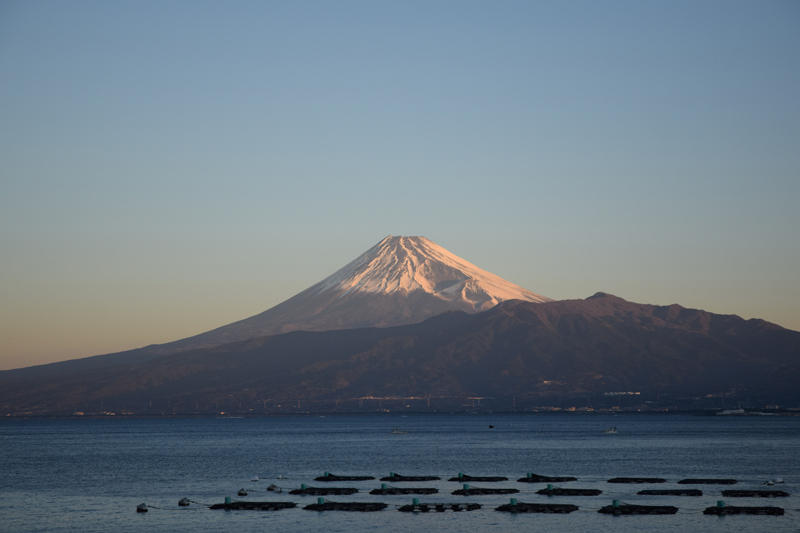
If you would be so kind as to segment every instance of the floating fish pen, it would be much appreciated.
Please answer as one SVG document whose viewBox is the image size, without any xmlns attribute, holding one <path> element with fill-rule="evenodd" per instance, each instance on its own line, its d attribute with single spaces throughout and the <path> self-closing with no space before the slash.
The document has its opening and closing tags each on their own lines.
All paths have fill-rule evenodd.
<svg viewBox="0 0 800 533">
<path fill-rule="evenodd" d="M 447 481 L 467 482 L 493 482 L 506 481 L 509 479 L 507 477 L 497 476 L 472 476 L 460 473 L 456 477 L 452 477 Z"/>
<path fill-rule="evenodd" d="M 723 490 L 722 495 L 726 497 L 758 497 L 765 498 L 788 497 L 790 493 L 780 490 Z"/>
<path fill-rule="evenodd" d="M 387 506 L 387 504 L 378 502 L 331 502 L 323 500 L 306 506 L 302 509 L 314 511 L 337 511 L 360 512 L 372 512 L 384 510 Z"/>
<path fill-rule="evenodd" d="M 573 512 L 579 509 L 578 506 L 570 504 L 544 504 L 519 502 L 515 499 L 511 499 L 510 503 L 502 505 L 496 508 L 495 511 L 514 513 L 537 513 L 560 514 L 565 514 Z"/>
<path fill-rule="evenodd" d="M 285 502 L 267 501 L 263 502 L 247 501 L 225 501 L 227 502 L 211 505 L 209 508 L 213 510 L 224 510 L 228 511 L 233 510 L 246 510 L 269 511 L 273 511 L 297 507 L 295 502 Z"/>
<path fill-rule="evenodd" d="M 432 504 L 415 502 L 411 504 L 402 506 L 397 509 L 401 512 L 420 512 L 424 513 L 431 512 L 440 512 L 451 511 L 455 512 L 480 510 L 482 505 L 475 503 L 470 503 L 466 504 L 458 503 L 430 503 Z"/>
<path fill-rule="evenodd" d="M 372 495 L 399 495 L 418 494 L 425 495 L 438 493 L 438 489 L 434 488 L 420 488 L 388 487 L 383 486 L 380 488 L 371 490 L 369 493 Z"/>
<path fill-rule="evenodd" d="M 654 483 L 663 483 L 667 481 L 663 478 L 643 477 L 616 477 L 606 481 L 609 483 L 624 483 L 631 484 Z"/>
<path fill-rule="evenodd" d="M 612 505 L 605 506 L 598 510 L 599 513 L 617 515 L 665 515 L 677 513 L 678 508 L 674 506 L 652 506 L 646 505 L 620 504 L 616 499 Z"/>
<path fill-rule="evenodd" d="M 316 477 L 315 481 L 333 482 L 344 481 L 360 481 L 372 480 L 376 479 L 372 476 L 346 476 L 336 475 L 329 472 L 325 472 L 323 476 Z"/>
<path fill-rule="evenodd" d="M 450 494 L 457 495 L 462 495 L 466 496 L 479 495 L 504 494 L 514 494 L 519 493 L 519 490 L 514 488 L 488 488 L 470 487 L 469 485 L 465 484 L 462 489 L 455 490 Z"/>
<path fill-rule="evenodd" d="M 645 489 L 647 490 L 642 490 L 637 493 L 639 495 L 678 496 L 703 496 L 703 491 L 696 489 Z"/>
<path fill-rule="evenodd" d="M 599 495 L 603 492 L 598 489 L 562 488 L 549 486 L 535 492 L 538 494 L 549 496 L 594 496 Z"/>
<path fill-rule="evenodd" d="M 334 495 L 350 495 L 358 492 L 359 489 L 347 487 L 309 487 L 301 484 L 301 488 L 292 490 L 289 493 L 293 495 L 311 495 L 315 496 Z"/>
<path fill-rule="evenodd" d="M 578 478 L 571 476 L 548 476 L 540 475 L 533 473 L 527 473 L 525 477 L 520 478 L 516 481 L 520 482 L 535 483 L 549 483 L 558 482 L 556 483 L 565 482 L 576 481 Z"/>
<path fill-rule="evenodd" d="M 723 501 L 719 501 L 716 506 L 706 508 L 702 513 L 706 515 L 715 515 L 719 516 L 747 514 L 748 515 L 767 515 L 780 516 L 784 515 L 784 509 L 779 507 L 767 506 L 752 506 L 748 507 L 744 506 L 726 506 Z"/>
<path fill-rule="evenodd" d="M 709 484 L 730 485 L 738 483 L 736 479 L 730 479 L 702 478 L 689 478 L 678 481 L 678 484 Z"/>
<path fill-rule="evenodd" d="M 398 474 L 392 471 L 389 476 L 381 478 L 380 481 L 397 482 L 411 482 L 432 481 L 438 480 L 442 479 L 438 476 L 405 476 Z"/>
</svg>

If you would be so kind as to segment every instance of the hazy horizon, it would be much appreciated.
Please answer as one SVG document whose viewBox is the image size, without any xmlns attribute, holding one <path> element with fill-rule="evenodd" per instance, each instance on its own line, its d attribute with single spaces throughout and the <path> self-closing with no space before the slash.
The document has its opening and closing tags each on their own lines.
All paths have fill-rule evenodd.
<svg viewBox="0 0 800 533">
<path fill-rule="evenodd" d="M 796 206 L 800 191 L 800 72 L 798 68 L 800 4 L 793 2 L 499 2 L 236 2 L 7 2 L 0 5 L 0 244 L 4 261 L 0 274 L 0 370 L 124 350 L 186 337 L 264 311 L 328 276 L 387 235 L 423 235 L 470 262 L 526 289 L 556 299 L 585 298 L 600 290 L 640 303 L 673 304 L 770 321 L 800 331 L 800 213 Z"/>
</svg>

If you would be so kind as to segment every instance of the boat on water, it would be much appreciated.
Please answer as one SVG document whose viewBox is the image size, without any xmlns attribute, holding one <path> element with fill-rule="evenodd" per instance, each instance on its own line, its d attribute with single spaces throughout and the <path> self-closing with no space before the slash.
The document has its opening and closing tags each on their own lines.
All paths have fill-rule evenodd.
<svg viewBox="0 0 800 533">
<path fill-rule="evenodd" d="M 393 428 L 390 433 L 393 434 L 398 435 L 403 434 L 407 434 L 408 432 L 404 430 L 397 428 Z"/>
<path fill-rule="evenodd" d="M 612 426 L 612 427 L 607 428 L 604 430 L 604 434 L 617 434 L 617 430 L 616 426 Z"/>
</svg>

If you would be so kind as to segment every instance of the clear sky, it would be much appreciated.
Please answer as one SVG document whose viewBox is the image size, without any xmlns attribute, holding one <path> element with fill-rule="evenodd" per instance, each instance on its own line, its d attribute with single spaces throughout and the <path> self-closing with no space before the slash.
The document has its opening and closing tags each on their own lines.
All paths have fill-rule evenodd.
<svg viewBox="0 0 800 533">
<path fill-rule="evenodd" d="M 4 1 L 0 3 L 0 368 L 10 368 L 131 348 L 181 338 L 260 312 L 323 278 L 389 234 L 424 235 L 475 264 L 534 291 L 557 299 L 586 297 L 600 289 L 637 302 L 680 305 L 767 319 L 800 331 L 800 1 L 378 1 Z"/>
</svg>

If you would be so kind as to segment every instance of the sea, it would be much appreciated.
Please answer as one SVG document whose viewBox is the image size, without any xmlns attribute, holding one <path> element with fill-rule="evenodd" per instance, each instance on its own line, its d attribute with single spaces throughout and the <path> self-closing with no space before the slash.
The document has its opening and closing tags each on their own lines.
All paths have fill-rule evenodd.
<svg viewBox="0 0 800 533">
<path fill-rule="evenodd" d="M 368 531 L 605 531 L 617 533 L 675 531 L 800 531 L 800 417 L 768 416 L 708 416 L 636 414 L 416 415 L 379 414 L 245 418 L 194 418 L 0 419 L 0 530 L 9 532 L 272 531 L 333 531 L 353 533 Z M 302 485 L 359 488 L 353 496 L 327 496 L 328 501 L 386 502 L 387 509 L 376 512 L 310 511 L 302 508 L 317 501 L 317 497 L 287 494 Z M 547 485 L 517 482 L 529 473 L 575 477 L 579 480 L 553 486 L 602 489 L 599 496 L 548 497 L 535 492 Z M 378 496 L 369 495 L 391 471 L 404 475 L 437 475 L 438 481 L 386 484 L 393 487 L 436 487 L 438 494 Z M 644 488 L 687 488 L 676 483 L 683 478 L 736 478 L 734 486 L 700 485 L 702 497 L 636 495 Z M 521 492 L 511 495 L 458 496 L 450 493 L 463 485 L 448 479 L 461 473 L 474 476 L 506 476 L 507 482 L 470 482 L 471 487 L 515 488 Z M 510 514 L 494 510 L 514 497 L 520 502 L 575 504 L 580 508 L 571 514 Z M 673 515 L 610 516 L 596 512 L 614 501 L 647 505 L 674 505 L 680 509 Z M 786 510 L 783 516 L 708 516 L 702 511 L 722 500 L 726 505 L 777 506 Z M 229 511 L 208 509 L 208 505 L 223 502 L 227 496 L 235 500 L 296 502 L 297 508 L 274 511 Z M 479 511 L 399 513 L 399 509 L 415 497 L 422 503 L 479 503 Z M 782 498 L 723 498 L 722 489 L 781 489 L 791 494 Z M 374 476 L 375 480 L 328 483 L 313 480 L 324 473 Z M 662 484 L 616 484 L 606 481 L 617 476 L 665 478 Z M 189 507 L 178 507 L 181 497 L 193 501 Z M 135 511 L 141 502 L 149 506 L 146 514 Z M 769 480 L 780 481 L 771 487 L 762 484 Z M 248 496 L 236 496 L 244 488 Z"/>
</svg>

